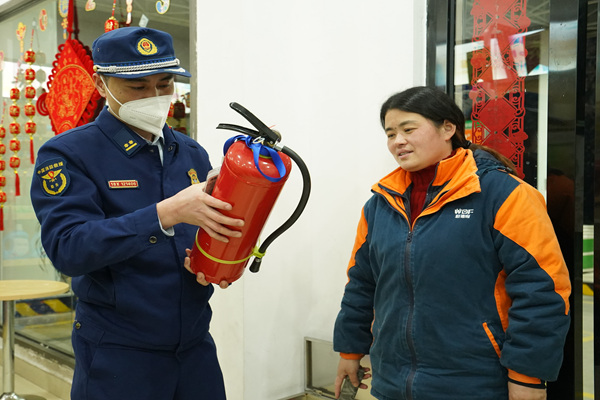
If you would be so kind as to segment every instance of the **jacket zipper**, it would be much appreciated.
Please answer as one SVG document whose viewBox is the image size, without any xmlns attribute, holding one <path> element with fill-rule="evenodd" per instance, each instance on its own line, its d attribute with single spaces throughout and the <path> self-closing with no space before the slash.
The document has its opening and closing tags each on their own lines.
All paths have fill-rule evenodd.
<svg viewBox="0 0 600 400">
<path fill-rule="evenodd" d="M 411 361 L 411 369 L 407 378 L 406 389 L 406 397 L 408 400 L 412 400 L 412 387 L 414 379 L 416 373 L 417 361 L 416 353 L 412 331 L 413 318 L 415 302 L 414 297 L 414 291 L 412 277 L 410 270 L 410 263 L 411 253 L 410 249 L 413 236 L 413 231 L 411 226 L 406 241 L 406 247 L 404 264 L 405 266 L 405 277 L 409 292 L 409 310 L 406 331 L 406 337 L 408 346 L 410 351 Z"/>
</svg>

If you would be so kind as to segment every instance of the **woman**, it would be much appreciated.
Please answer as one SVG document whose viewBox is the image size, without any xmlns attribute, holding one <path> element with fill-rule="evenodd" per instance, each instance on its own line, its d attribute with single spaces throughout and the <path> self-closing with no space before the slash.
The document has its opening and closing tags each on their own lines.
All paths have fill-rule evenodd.
<svg viewBox="0 0 600 400">
<path fill-rule="evenodd" d="M 345 375 L 358 386 L 357 372 L 363 355 L 370 354 L 373 373 L 371 393 L 380 400 L 416 399 L 421 400 L 497 400 L 534 400 L 546 398 L 545 383 L 556 379 L 562 360 L 564 340 L 570 324 L 568 297 L 570 293 L 569 276 L 541 194 L 516 176 L 513 163 L 492 149 L 472 144 L 465 139 L 463 113 L 445 93 L 428 87 L 416 87 L 394 95 L 383 104 L 380 116 L 387 137 L 388 148 L 400 166 L 372 187 L 373 197 L 364 205 L 348 270 L 349 278 L 335 326 L 334 347 L 341 355 L 336 382 L 336 396 Z"/>
</svg>

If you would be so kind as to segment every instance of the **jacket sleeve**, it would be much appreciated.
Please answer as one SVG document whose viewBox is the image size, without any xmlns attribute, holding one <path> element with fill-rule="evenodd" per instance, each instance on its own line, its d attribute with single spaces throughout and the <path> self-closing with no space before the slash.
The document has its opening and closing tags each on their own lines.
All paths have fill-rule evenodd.
<svg viewBox="0 0 600 400">
<path fill-rule="evenodd" d="M 347 272 L 348 279 L 341 305 L 341 309 L 336 319 L 334 331 L 334 350 L 341 353 L 344 358 L 355 359 L 360 357 L 359 355 L 368 354 L 373 340 L 371 329 L 374 313 L 373 305 L 374 301 L 375 283 L 370 263 L 369 251 L 368 225 L 365 215 L 365 211 L 363 208 L 357 231 L 355 242 Z"/>
<path fill-rule="evenodd" d="M 570 285 L 569 274 L 545 206 L 545 202 L 541 194 L 528 184 L 521 182 L 498 209 L 494 225 L 497 232 L 496 245 L 504 270 L 498 280 L 496 287 L 496 296 L 498 300 L 498 308 L 505 330 L 505 341 L 502 347 L 501 362 L 509 371 L 510 378 L 523 382 L 527 376 L 546 381 L 556 380 L 562 363 L 564 342 L 570 325 L 569 306 Z M 535 383 L 536 379 L 525 383 Z"/>
<path fill-rule="evenodd" d="M 63 173 L 67 174 L 70 181 L 69 186 L 59 195 L 49 195 L 44 191 L 41 179 L 33 177 L 31 189 L 31 199 L 37 217 L 41 224 L 41 233 L 42 243 L 51 261 L 58 270 L 70 276 L 79 276 L 128 259 L 152 246 L 160 245 L 168 239 L 159 224 L 155 203 L 117 217 L 107 218 L 102 208 L 102 200 L 95 182 L 90 177 L 85 163 L 77 153 L 58 140 L 40 147 L 36 168 L 53 159 L 64 160 L 66 165 Z"/>
</svg>

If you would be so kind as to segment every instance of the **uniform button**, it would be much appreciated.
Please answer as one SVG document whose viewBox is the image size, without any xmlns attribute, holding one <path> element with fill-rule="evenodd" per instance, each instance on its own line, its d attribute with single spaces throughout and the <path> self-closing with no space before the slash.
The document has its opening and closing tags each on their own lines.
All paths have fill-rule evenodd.
<svg viewBox="0 0 600 400">
<path fill-rule="evenodd" d="M 174 145 L 171 145 L 168 147 L 168 151 L 173 151 L 174 149 Z"/>
<path fill-rule="evenodd" d="M 156 242 L 158 241 L 156 236 L 152 236 L 149 238 L 149 242 L 152 244 L 158 243 Z"/>
<path fill-rule="evenodd" d="M 154 149 L 152 148 L 151 148 L 148 150 L 152 153 L 154 153 Z"/>
<path fill-rule="evenodd" d="M 81 328 L 81 324 L 80 322 L 76 322 L 75 325 L 75 329 L 79 329 Z"/>
</svg>

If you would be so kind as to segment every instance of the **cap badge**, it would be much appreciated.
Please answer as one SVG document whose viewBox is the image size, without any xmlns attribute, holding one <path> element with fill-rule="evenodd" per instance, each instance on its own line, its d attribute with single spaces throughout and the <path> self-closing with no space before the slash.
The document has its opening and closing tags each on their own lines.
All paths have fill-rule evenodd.
<svg viewBox="0 0 600 400">
<path fill-rule="evenodd" d="M 140 54 L 146 56 L 152 55 L 157 53 L 158 51 L 157 47 L 156 46 L 153 42 L 146 38 L 141 38 L 143 39 L 140 39 L 137 45 L 137 49 Z"/>
</svg>

